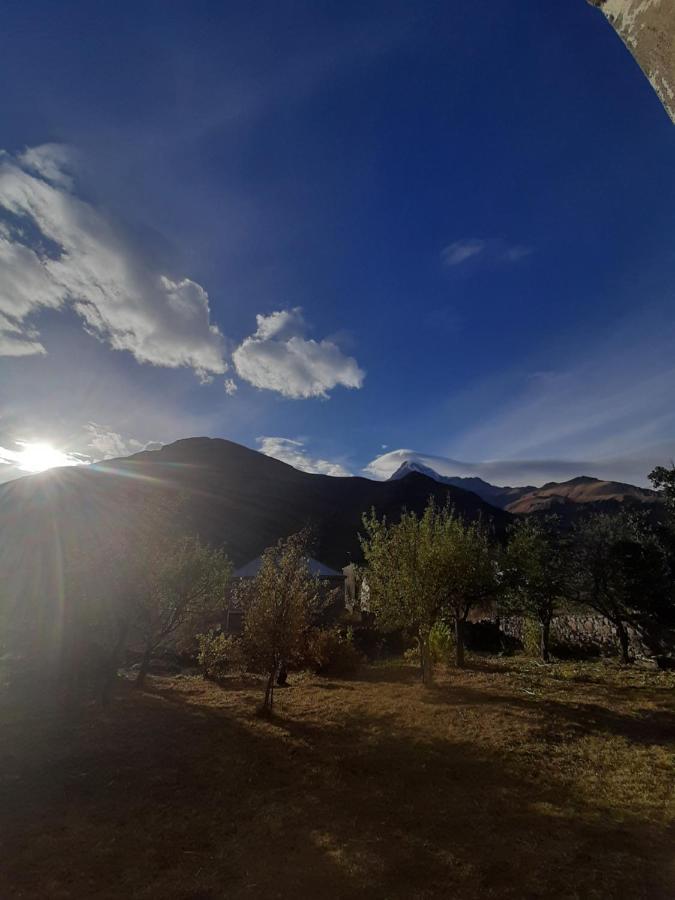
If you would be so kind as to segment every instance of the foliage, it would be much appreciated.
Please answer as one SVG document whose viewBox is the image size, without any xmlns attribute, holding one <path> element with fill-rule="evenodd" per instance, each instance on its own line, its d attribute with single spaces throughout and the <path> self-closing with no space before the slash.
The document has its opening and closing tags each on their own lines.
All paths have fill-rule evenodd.
<svg viewBox="0 0 675 900">
<path fill-rule="evenodd" d="M 535 657 L 542 654 L 541 624 L 538 620 L 529 616 L 523 617 L 521 637 L 524 651 L 527 656 Z"/>
<path fill-rule="evenodd" d="M 548 516 L 544 518 L 527 517 L 518 521 L 511 527 L 509 541 L 502 560 L 503 575 L 501 605 L 509 613 L 523 614 L 537 623 L 537 638 L 538 650 L 531 649 L 548 662 L 549 652 L 550 624 L 558 606 L 564 601 L 568 585 L 568 564 L 567 541 L 561 533 L 559 517 Z M 531 635 L 527 640 L 532 644 Z"/>
<path fill-rule="evenodd" d="M 142 515 L 128 522 L 120 522 L 101 539 L 83 545 L 80 556 L 70 575 L 68 617 L 65 629 L 68 643 L 65 654 L 76 679 L 80 656 L 85 659 L 98 645 L 103 648 L 98 655 L 109 660 L 108 667 L 111 675 L 115 672 L 121 655 L 128 645 L 141 646 L 143 653 L 136 684 L 142 686 L 152 657 L 173 642 L 182 630 L 196 632 L 195 624 L 213 620 L 223 603 L 225 588 L 232 568 L 223 551 L 203 545 L 197 537 L 180 533 L 185 518 L 181 503 L 154 498 L 146 504 Z"/>
<path fill-rule="evenodd" d="M 439 619 L 430 630 L 429 639 L 429 653 L 432 663 L 448 663 L 455 650 L 455 637 L 454 630 L 444 622 Z M 403 652 L 404 659 L 408 662 L 420 664 L 420 648 L 419 639 L 415 637 L 415 644 Z"/>
<path fill-rule="evenodd" d="M 290 666 L 303 658 L 308 632 L 319 604 L 320 588 L 318 580 L 311 576 L 307 562 L 307 535 L 303 531 L 282 540 L 263 554 L 261 566 L 256 576 L 240 585 L 239 596 L 244 614 L 243 645 L 250 668 L 268 675 L 263 705 L 265 711 L 272 711 L 274 696 L 274 681 L 282 666 Z"/>
<path fill-rule="evenodd" d="M 223 678 L 230 673 L 243 671 L 245 664 L 244 655 L 241 641 L 234 636 L 213 630 L 207 633 L 197 635 L 198 649 L 198 661 L 203 671 L 204 677 L 214 680 Z"/>
<path fill-rule="evenodd" d="M 660 491 L 672 520 L 675 522 L 675 464 L 671 464 L 669 468 L 661 466 L 654 468 L 649 477 L 655 489 Z"/>
<path fill-rule="evenodd" d="M 134 610 L 134 626 L 144 645 L 144 655 L 137 682 L 142 685 L 149 660 L 182 625 L 197 616 L 220 609 L 224 601 L 224 593 L 231 569 L 228 561 L 222 551 L 208 548 L 193 537 L 181 537 L 176 539 L 160 540 L 146 547 L 145 564 L 135 585 Z"/>
<path fill-rule="evenodd" d="M 344 633 L 336 628 L 331 629 L 314 629 L 310 632 L 308 640 L 307 657 L 308 662 L 315 673 L 320 675 L 345 676 L 354 674 L 364 659 L 354 645 L 351 630 Z"/>
<path fill-rule="evenodd" d="M 453 631 L 445 622 L 437 621 L 431 629 L 429 639 L 431 655 L 434 662 L 447 663 L 455 650 L 455 636 Z"/>
<path fill-rule="evenodd" d="M 573 583 L 577 598 L 608 619 L 615 626 L 623 663 L 630 662 L 627 625 L 643 628 L 670 615 L 673 605 L 672 582 L 667 556 L 662 545 L 644 517 L 631 512 L 623 512 L 616 516 L 597 514 L 580 523 L 575 532 Z"/>
<path fill-rule="evenodd" d="M 410 512 L 404 512 L 398 524 L 390 524 L 385 519 L 379 520 L 373 511 L 362 519 L 366 534 L 360 537 L 366 563 L 370 607 L 382 627 L 391 629 L 404 628 L 415 634 L 419 642 L 422 679 L 427 683 L 432 677 L 430 634 L 442 611 L 450 614 L 456 622 L 463 623 L 472 606 L 486 601 L 496 586 L 496 570 L 486 531 L 479 522 L 466 525 L 449 507 L 438 508 L 431 499 L 421 518 Z M 464 660 L 461 634 L 456 646 L 458 665 Z"/>
</svg>

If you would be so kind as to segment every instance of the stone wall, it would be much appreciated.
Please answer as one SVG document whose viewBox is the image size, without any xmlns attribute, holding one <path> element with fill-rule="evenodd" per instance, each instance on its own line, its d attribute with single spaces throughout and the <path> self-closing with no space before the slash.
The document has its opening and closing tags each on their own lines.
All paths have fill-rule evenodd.
<svg viewBox="0 0 675 900">
<path fill-rule="evenodd" d="M 675 3 L 671 0 L 588 0 L 591 5 L 599 7 L 634 57 L 656 92 L 671 119 L 675 122 Z"/>
<path fill-rule="evenodd" d="M 566 649 L 590 654 L 615 655 L 619 652 L 614 628 L 608 620 L 598 615 L 588 614 L 562 615 L 554 617 L 551 626 L 551 644 Z M 521 616 L 510 616 L 499 619 L 502 632 L 522 643 L 525 618 Z M 631 654 L 638 656 L 646 656 L 646 650 L 635 629 L 628 628 L 631 644 Z"/>
</svg>

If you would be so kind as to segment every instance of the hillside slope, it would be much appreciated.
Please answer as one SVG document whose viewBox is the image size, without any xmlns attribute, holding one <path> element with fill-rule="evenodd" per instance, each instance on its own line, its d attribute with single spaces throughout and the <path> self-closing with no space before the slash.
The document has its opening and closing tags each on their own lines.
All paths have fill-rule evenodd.
<svg viewBox="0 0 675 900">
<path fill-rule="evenodd" d="M 536 488 L 505 504 L 504 508 L 515 514 L 530 513 L 549 509 L 553 511 L 558 507 L 572 504 L 577 505 L 596 504 L 613 506 L 617 504 L 640 505 L 652 505 L 659 502 L 657 492 L 632 485 L 611 481 L 607 481 L 585 476 L 581 476 L 562 483 L 552 482 Z"/>
<path fill-rule="evenodd" d="M 278 539 L 309 525 L 315 537 L 314 555 L 334 568 L 360 558 L 359 536 L 362 514 L 372 508 L 395 520 L 403 507 L 420 512 L 432 496 L 440 503 L 450 502 L 461 514 L 471 519 L 481 515 L 493 521 L 497 530 L 502 533 L 511 516 L 488 505 L 476 495 L 414 473 L 401 480 L 381 483 L 362 478 L 341 478 L 303 473 L 280 461 L 223 439 L 193 438 L 95 466 L 58 469 L 12 481 L 0 488 L 0 572 L 11 596 L 59 593 L 63 589 L 61 579 L 86 542 L 104 546 L 111 529 L 127 522 L 142 521 L 143 511 L 158 496 L 179 496 L 189 527 L 211 544 L 224 547 L 236 566 L 246 562 Z"/>
</svg>

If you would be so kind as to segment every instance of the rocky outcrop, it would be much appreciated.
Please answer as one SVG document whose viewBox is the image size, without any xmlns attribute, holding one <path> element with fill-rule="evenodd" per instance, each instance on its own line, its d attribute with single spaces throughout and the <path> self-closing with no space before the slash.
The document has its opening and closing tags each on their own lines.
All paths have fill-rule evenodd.
<svg viewBox="0 0 675 900">
<path fill-rule="evenodd" d="M 592 5 L 600 8 L 632 54 L 651 83 L 671 119 L 675 123 L 675 8 L 672 0 L 587 0 Z"/>
</svg>

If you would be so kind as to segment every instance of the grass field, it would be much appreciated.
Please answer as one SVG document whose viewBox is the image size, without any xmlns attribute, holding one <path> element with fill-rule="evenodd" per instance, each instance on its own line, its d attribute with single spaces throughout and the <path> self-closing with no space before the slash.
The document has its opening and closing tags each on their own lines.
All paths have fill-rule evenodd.
<svg viewBox="0 0 675 900">
<path fill-rule="evenodd" d="M 620 669 L 612 663 L 554 664 L 546 668 L 523 658 L 504 660 L 472 658 L 468 670 L 440 672 L 435 687 L 423 689 L 413 668 L 399 664 L 365 667 L 358 677 L 341 682 L 299 675 L 277 697 L 277 715 L 269 721 L 255 715 L 261 692 L 259 682 L 235 680 L 223 688 L 191 676 L 151 677 L 143 694 L 123 684 L 109 710 L 90 708 L 67 722 L 44 711 L 2 710 L 0 897 L 5 898 L 311 898 L 671 898 L 675 896 L 675 675 Z"/>
</svg>

